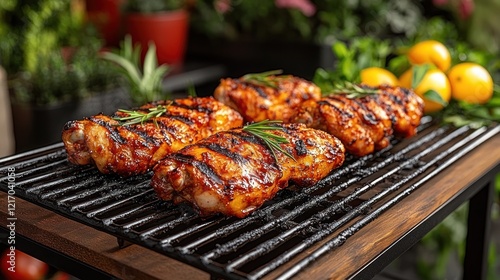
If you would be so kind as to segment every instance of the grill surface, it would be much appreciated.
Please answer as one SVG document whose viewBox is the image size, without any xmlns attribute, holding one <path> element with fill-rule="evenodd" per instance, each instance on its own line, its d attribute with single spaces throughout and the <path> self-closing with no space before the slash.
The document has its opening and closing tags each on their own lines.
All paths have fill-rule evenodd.
<svg viewBox="0 0 500 280">
<path fill-rule="evenodd" d="M 311 188 L 296 190 L 292 187 L 282 191 L 271 201 L 249 216 L 243 219 L 218 216 L 202 219 L 190 207 L 159 201 L 149 184 L 150 174 L 127 179 L 101 174 L 93 168 L 74 166 L 68 163 L 62 143 L 0 160 L 0 188 L 7 192 L 7 169 L 14 167 L 16 171 L 16 195 L 76 220 L 117 236 L 120 240 L 124 240 L 141 245 L 204 270 L 212 275 L 232 279 L 260 279 L 285 263 L 290 266 L 280 279 L 288 279 L 312 262 L 339 246 L 369 223 L 374 222 L 379 215 L 409 195 L 442 170 L 473 149 L 499 132 L 500 126 L 476 129 L 443 127 L 433 124 L 430 118 L 425 118 L 416 137 L 401 141 L 393 140 L 389 147 L 374 154 L 359 158 L 348 157 L 345 164 Z M 314 246 L 315 250 L 304 258 L 302 253 Z"/>
</svg>

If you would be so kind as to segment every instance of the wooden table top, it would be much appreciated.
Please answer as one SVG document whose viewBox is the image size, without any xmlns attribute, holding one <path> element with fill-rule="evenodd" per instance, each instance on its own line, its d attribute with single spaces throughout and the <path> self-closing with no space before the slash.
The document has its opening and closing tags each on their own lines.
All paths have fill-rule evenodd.
<svg viewBox="0 0 500 280">
<path fill-rule="evenodd" d="M 382 253 L 392 244 L 401 238 L 444 205 L 449 202 L 488 172 L 500 165 L 500 134 L 497 134 L 446 169 L 412 194 L 384 213 L 376 220 L 360 230 L 344 244 L 319 260 L 297 275 L 296 279 L 318 279 L 331 278 L 340 279 L 347 278 Z M 137 245 L 131 245 L 124 248 L 119 248 L 115 237 L 72 220 L 16 197 L 16 233 L 89 265 L 97 268 L 121 279 L 172 279 L 168 276 L 174 275 L 176 279 L 210 279 L 210 274 Z M 287 269 L 287 264 L 264 278 L 273 279 Z M 7 221 L 7 207 L 0 207 L 0 219 Z M 319 244 L 300 255 L 299 258 L 313 251 Z M 4 192 L 0 192 L 1 200 L 6 202 L 7 196 Z"/>
</svg>

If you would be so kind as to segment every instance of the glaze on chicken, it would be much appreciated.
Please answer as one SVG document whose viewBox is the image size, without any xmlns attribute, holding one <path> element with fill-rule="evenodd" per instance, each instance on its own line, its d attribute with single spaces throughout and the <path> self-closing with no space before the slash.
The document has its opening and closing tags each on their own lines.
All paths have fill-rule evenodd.
<svg viewBox="0 0 500 280">
<path fill-rule="evenodd" d="M 311 82 L 300 78 L 288 75 L 280 75 L 278 76 L 269 76 L 265 78 L 265 83 L 255 82 L 245 78 L 245 76 L 238 79 L 233 79 L 229 78 L 221 80 L 220 84 L 216 89 L 214 93 L 215 98 L 239 112 L 247 122 L 256 122 L 266 120 L 280 120 L 284 122 L 289 122 L 297 107 L 303 102 L 307 100 L 318 100 L 321 96 L 321 89 Z"/>
<path fill-rule="evenodd" d="M 166 107 L 166 112 L 160 116 L 143 123 L 128 125 L 122 125 L 112 117 L 123 117 L 125 113 L 119 111 L 113 116 L 99 115 L 88 117 L 82 120 L 68 122 L 64 127 L 62 137 L 68 156 L 68 160 L 74 164 L 83 165 L 93 164 L 103 173 L 114 173 L 124 176 L 144 173 L 154 166 L 157 162 L 168 154 L 220 131 L 243 126 L 243 120 L 239 113 L 210 97 L 205 98 L 193 98 L 179 99 L 172 101 L 161 101 L 147 104 L 136 110 L 147 113 L 149 108 L 157 107 L 159 105 Z"/>
<path fill-rule="evenodd" d="M 379 86 L 377 94 L 356 98 L 349 98 L 344 94 L 332 95 L 324 97 L 318 101 L 312 100 L 303 103 L 291 121 L 305 124 L 309 127 L 320 129 L 328 132 L 340 139 L 349 153 L 358 156 L 363 156 L 389 146 L 389 137 L 393 135 L 404 138 L 413 136 L 417 132 L 417 128 L 423 115 L 423 100 L 411 90 L 399 87 Z"/>
<path fill-rule="evenodd" d="M 288 140 L 289 144 L 281 144 L 282 148 L 292 155 L 294 159 L 278 151 L 275 158 L 270 150 L 261 139 L 241 129 L 237 129 L 218 133 L 211 136 L 168 156 L 155 167 L 152 185 L 160 198 L 178 203 L 185 201 L 189 202 L 203 215 L 222 213 L 229 216 L 244 217 L 251 213 L 272 197 L 291 182 L 298 186 L 305 187 L 313 185 L 343 163 L 345 155 L 344 147 L 338 139 L 323 131 L 308 128 L 302 124 L 280 124 L 284 131 L 274 130 L 268 132 L 284 137 Z"/>
</svg>

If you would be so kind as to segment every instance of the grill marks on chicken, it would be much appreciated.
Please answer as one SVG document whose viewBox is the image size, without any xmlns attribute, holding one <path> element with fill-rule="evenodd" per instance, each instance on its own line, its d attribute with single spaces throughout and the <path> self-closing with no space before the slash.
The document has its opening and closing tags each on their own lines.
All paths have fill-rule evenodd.
<svg viewBox="0 0 500 280">
<path fill-rule="evenodd" d="M 233 79 L 229 78 L 221 80 L 220 84 L 216 89 L 214 93 L 215 98 L 241 113 L 246 122 L 256 122 L 266 120 L 280 120 L 285 122 L 289 122 L 297 107 L 303 102 L 307 100 L 319 100 L 321 96 L 321 90 L 313 83 L 297 77 L 286 75 L 265 77 L 267 82 L 272 86 L 246 81 L 243 77 L 238 79 Z"/>
<path fill-rule="evenodd" d="M 309 127 L 320 129 L 328 132 L 340 139 L 348 152 L 357 156 L 363 156 L 389 146 L 389 137 L 393 135 L 406 138 L 415 135 L 423 113 L 423 102 L 420 97 L 410 90 L 398 87 L 380 86 L 377 94 L 352 99 L 343 94 L 327 96 L 318 101 L 307 101 L 302 104 L 292 121 L 306 124 Z"/>
<path fill-rule="evenodd" d="M 155 167 L 152 185 L 160 198 L 178 203 L 185 201 L 190 202 L 203 216 L 218 213 L 242 218 L 254 211 L 291 182 L 298 186 L 305 187 L 313 185 L 343 163 L 344 159 L 344 147 L 338 139 L 323 131 L 308 128 L 301 124 L 282 124 L 283 131 L 275 130 L 268 132 L 284 137 L 288 140 L 289 144 L 281 144 L 282 148 L 294 156 L 294 160 L 280 152 L 276 152 L 276 159 L 261 139 L 240 129 L 220 132 L 198 142 L 168 156 Z"/>
<path fill-rule="evenodd" d="M 124 176 L 144 173 L 154 166 L 158 161 L 167 155 L 217 132 L 243 126 L 243 119 L 237 112 L 210 97 L 205 98 L 193 98 L 179 99 L 172 101 L 162 101 L 146 104 L 136 110 L 147 113 L 149 109 L 160 105 L 166 107 L 166 112 L 152 121 L 148 121 L 141 124 L 122 125 L 112 117 L 126 117 L 126 113 L 118 112 L 111 116 L 101 114 L 76 121 L 71 121 L 66 124 L 63 130 L 62 137 L 68 156 L 68 160 L 74 164 L 83 165 L 93 164 L 103 173 L 114 173 Z"/>
</svg>

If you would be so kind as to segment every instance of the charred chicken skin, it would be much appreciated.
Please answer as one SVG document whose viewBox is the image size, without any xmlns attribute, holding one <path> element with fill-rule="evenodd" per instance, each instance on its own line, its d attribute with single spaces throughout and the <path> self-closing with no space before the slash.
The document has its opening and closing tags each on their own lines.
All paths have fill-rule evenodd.
<svg viewBox="0 0 500 280">
<path fill-rule="evenodd" d="M 288 75 L 273 75 L 264 78 L 264 82 L 250 80 L 244 76 L 238 79 L 222 79 L 219 85 L 214 92 L 214 97 L 225 104 L 241 113 L 246 122 L 256 122 L 266 120 L 280 120 L 284 122 L 289 122 L 297 107 L 303 102 L 307 100 L 318 100 L 321 96 L 321 90 L 313 83 L 300 78 Z"/>
<path fill-rule="evenodd" d="M 423 100 L 411 90 L 399 87 L 379 86 L 376 94 L 355 98 L 349 98 L 344 94 L 337 94 L 324 97 L 318 101 L 312 100 L 303 103 L 292 121 L 305 124 L 309 127 L 320 129 L 326 131 L 340 139 L 349 153 L 358 156 L 363 156 L 389 146 L 389 137 L 393 135 L 405 138 L 416 134 L 418 126 L 423 115 Z"/>
<path fill-rule="evenodd" d="M 193 205 L 204 216 L 219 213 L 230 216 L 245 217 L 273 197 L 280 190 L 288 186 L 289 182 L 293 182 L 297 186 L 305 187 L 313 185 L 343 163 L 345 154 L 344 147 L 338 139 L 323 131 L 308 128 L 302 124 L 279 124 L 284 130 L 274 130 L 270 133 L 284 137 L 288 140 L 288 144 L 281 144 L 282 148 L 294 157 L 292 158 L 278 151 L 275 158 L 272 152 L 261 139 L 241 129 L 236 129 L 215 134 L 168 156 L 155 167 L 152 185 L 160 198 L 178 203 L 186 201 Z"/>
<path fill-rule="evenodd" d="M 154 166 L 157 162 L 168 154 L 220 131 L 242 126 L 243 120 L 239 113 L 212 98 L 193 98 L 179 99 L 172 101 L 160 101 L 144 105 L 136 110 L 147 113 L 150 108 L 161 106 L 166 108 L 165 112 L 160 116 L 142 123 L 123 125 L 115 119 L 126 114 L 120 111 L 109 117 L 101 114 L 83 119 L 66 123 L 62 133 L 62 137 L 68 156 L 68 160 L 74 164 L 83 165 L 93 164 L 103 173 L 114 173 L 124 176 L 129 176 L 144 173 Z"/>
</svg>

